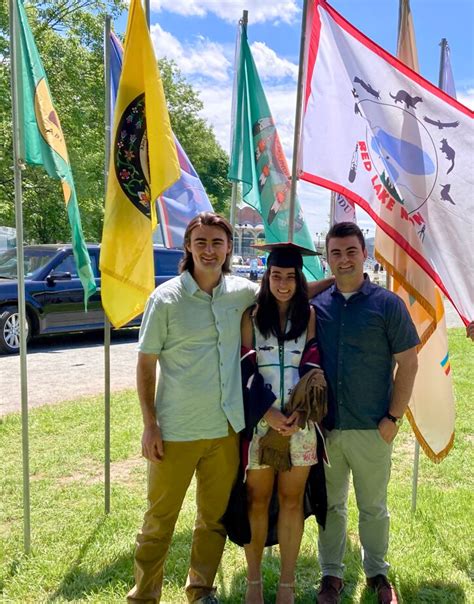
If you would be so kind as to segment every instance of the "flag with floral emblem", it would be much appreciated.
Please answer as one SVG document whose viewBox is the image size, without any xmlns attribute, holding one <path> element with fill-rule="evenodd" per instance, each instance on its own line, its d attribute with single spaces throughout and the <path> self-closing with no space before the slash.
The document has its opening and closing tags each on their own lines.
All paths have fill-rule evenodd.
<svg viewBox="0 0 474 604">
<path fill-rule="evenodd" d="M 102 280 L 102 303 L 109 319 L 115 327 L 120 327 L 143 312 L 147 299 L 155 287 L 153 254 L 152 233 L 157 223 L 155 200 L 180 177 L 180 169 L 166 104 L 162 82 L 149 33 L 143 8 L 140 0 L 131 0 L 125 40 L 123 63 L 114 115 L 113 139 L 111 147 L 100 264 Z"/>
</svg>

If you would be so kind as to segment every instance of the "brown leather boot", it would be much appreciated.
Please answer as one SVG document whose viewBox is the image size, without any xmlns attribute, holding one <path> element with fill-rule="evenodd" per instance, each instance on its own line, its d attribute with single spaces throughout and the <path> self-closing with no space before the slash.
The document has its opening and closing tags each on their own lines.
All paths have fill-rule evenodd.
<svg viewBox="0 0 474 604">
<path fill-rule="evenodd" d="M 386 576 L 380 574 L 373 577 L 367 579 L 367 586 L 377 594 L 377 600 L 379 604 L 398 604 L 397 594 L 395 590 L 388 580 Z"/>
<path fill-rule="evenodd" d="M 341 596 L 342 591 L 344 586 L 343 580 L 339 578 L 334 576 L 327 575 L 323 576 L 317 598 L 317 604 L 339 604 Z"/>
</svg>

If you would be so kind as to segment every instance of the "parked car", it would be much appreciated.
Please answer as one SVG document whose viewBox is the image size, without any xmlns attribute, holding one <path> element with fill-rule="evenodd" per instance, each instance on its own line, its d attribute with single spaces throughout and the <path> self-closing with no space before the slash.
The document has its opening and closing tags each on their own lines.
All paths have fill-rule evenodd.
<svg viewBox="0 0 474 604">
<path fill-rule="evenodd" d="M 78 276 L 71 245 L 54 244 L 46 245 L 24 246 L 25 295 L 28 339 L 41 335 L 82 331 L 102 328 L 104 324 L 104 314 L 101 303 L 100 290 L 101 283 L 99 267 L 100 245 L 88 244 L 88 249 L 97 286 L 97 292 L 89 299 L 87 314 L 84 309 L 84 292 Z M 16 353 L 19 349 L 19 327 L 17 265 L 16 248 L 0 252 L 0 353 Z M 154 246 L 155 276 L 155 284 L 158 285 L 178 274 L 178 265 L 183 255 L 183 251 Z M 142 317 L 137 317 L 128 326 L 139 325 Z"/>
</svg>

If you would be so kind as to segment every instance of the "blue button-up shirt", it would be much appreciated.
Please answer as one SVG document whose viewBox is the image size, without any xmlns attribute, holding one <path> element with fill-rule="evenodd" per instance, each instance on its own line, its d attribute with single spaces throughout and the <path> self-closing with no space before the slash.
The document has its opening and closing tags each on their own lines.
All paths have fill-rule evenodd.
<svg viewBox="0 0 474 604">
<path fill-rule="evenodd" d="M 244 427 L 244 418 L 240 372 L 240 324 L 243 311 L 254 302 L 258 286 L 243 278 L 225 275 L 210 295 L 200 289 L 190 273 L 186 271 L 179 276 L 159 286 L 150 297 L 143 317 L 138 348 L 141 352 L 159 355 L 160 370 L 156 399 L 156 412 L 164 440 L 179 441 L 218 438 L 228 435 L 228 421 L 237 433 Z"/>
<path fill-rule="evenodd" d="M 391 399 L 393 384 L 394 355 L 418 345 L 420 340 L 404 302 L 395 294 L 374 284 L 366 276 L 360 289 L 346 300 L 335 284 L 311 300 L 316 307 L 317 323 L 317 337 L 322 359 L 322 364 L 328 383 L 329 412 L 325 421 L 327 428 L 350 429 L 375 429 L 380 420 L 388 411 Z"/>
</svg>

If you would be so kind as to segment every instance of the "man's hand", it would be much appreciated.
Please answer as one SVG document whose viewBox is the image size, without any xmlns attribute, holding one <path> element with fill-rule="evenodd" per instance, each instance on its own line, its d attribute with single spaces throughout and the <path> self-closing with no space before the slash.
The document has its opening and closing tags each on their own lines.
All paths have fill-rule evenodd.
<svg viewBox="0 0 474 604">
<path fill-rule="evenodd" d="M 399 428 L 395 423 L 388 418 L 384 416 L 380 421 L 378 425 L 378 429 L 382 438 L 388 443 L 386 444 L 391 444 L 395 438 L 398 432 Z"/>
<path fill-rule="evenodd" d="M 155 423 L 144 428 L 142 439 L 142 455 L 148 460 L 152 462 L 159 462 L 162 460 L 164 452 L 163 448 L 163 444 L 160 427 Z"/>
</svg>

